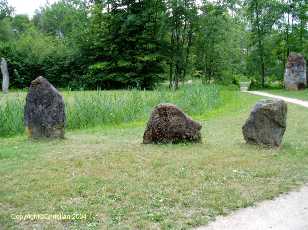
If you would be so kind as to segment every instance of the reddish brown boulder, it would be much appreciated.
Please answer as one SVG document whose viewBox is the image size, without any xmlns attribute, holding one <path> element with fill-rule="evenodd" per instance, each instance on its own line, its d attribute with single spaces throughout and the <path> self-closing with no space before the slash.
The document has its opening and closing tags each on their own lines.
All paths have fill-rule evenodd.
<svg viewBox="0 0 308 230">
<path fill-rule="evenodd" d="M 198 122 L 194 121 L 181 110 L 174 105 L 170 104 L 161 104 L 156 106 L 151 114 L 150 118 L 147 125 L 143 138 L 143 144 L 158 143 L 168 143 L 191 142 L 201 142 L 201 135 L 200 131 L 203 126 Z"/>
<path fill-rule="evenodd" d="M 298 90 L 305 89 L 307 84 L 306 73 L 306 63 L 304 58 L 303 55 L 295 53 L 290 53 L 287 64 L 284 77 L 284 82 L 286 89 L 291 90 Z"/>
</svg>

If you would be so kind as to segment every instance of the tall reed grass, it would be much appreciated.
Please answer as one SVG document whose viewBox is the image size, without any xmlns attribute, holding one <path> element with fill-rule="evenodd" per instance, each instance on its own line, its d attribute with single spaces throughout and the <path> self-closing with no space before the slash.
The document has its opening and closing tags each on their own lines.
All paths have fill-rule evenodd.
<svg viewBox="0 0 308 230">
<path fill-rule="evenodd" d="M 66 102 L 67 125 L 67 129 L 79 129 L 110 124 L 119 124 L 134 121 L 142 121 L 147 119 L 154 106 L 160 103 L 171 103 L 175 104 L 181 108 L 187 113 L 191 115 L 201 116 L 223 103 L 220 96 L 220 87 L 215 85 L 187 85 L 175 92 L 165 88 L 149 91 L 128 90 L 112 91 L 68 91 L 62 92 Z M 9 136 L 24 133 L 23 118 L 23 110 L 26 93 L 20 93 L 10 96 L 6 96 L 0 99 L 0 136 Z"/>
<path fill-rule="evenodd" d="M 7 95 L 0 97 L 0 136 L 9 136 L 24 132 L 23 119 L 23 113 L 24 99 L 24 95 L 19 94 L 12 97 L 11 96 Z"/>
</svg>

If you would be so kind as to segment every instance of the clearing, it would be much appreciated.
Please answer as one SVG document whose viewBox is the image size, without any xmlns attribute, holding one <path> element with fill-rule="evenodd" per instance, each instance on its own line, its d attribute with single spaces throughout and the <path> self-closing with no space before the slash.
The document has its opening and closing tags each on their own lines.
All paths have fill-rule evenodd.
<svg viewBox="0 0 308 230">
<path fill-rule="evenodd" d="M 0 229 L 16 228 L 27 229 L 39 228 L 50 229 L 78 228 L 83 229 L 185 229 L 205 225 L 220 215 L 226 215 L 237 209 L 251 206 L 259 201 L 271 199 L 308 181 L 308 143 L 307 139 L 308 127 L 307 119 L 308 109 L 289 104 L 288 127 L 281 148 L 277 149 L 262 148 L 245 144 L 242 137 L 241 128 L 259 97 L 234 92 L 236 100 L 211 111 L 208 117 L 201 118 L 203 126 L 203 144 L 155 145 L 142 145 L 141 143 L 146 121 L 79 130 L 69 130 L 64 141 L 31 141 L 24 135 L 0 139 Z M 22 215 L 33 214 L 61 214 L 69 215 L 82 214 L 81 220 L 30 220 Z"/>
</svg>

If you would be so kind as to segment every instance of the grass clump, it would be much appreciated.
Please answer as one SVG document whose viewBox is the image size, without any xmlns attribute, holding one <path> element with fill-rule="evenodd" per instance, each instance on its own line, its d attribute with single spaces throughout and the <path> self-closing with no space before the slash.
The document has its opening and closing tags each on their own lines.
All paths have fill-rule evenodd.
<svg viewBox="0 0 308 230">
<path fill-rule="evenodd" d="M 83 92 L 71 92 L 67 93 L 68 97 L 66 104 L 67 106 L 68 128 L 72 129 L 93 127 L 98 125 L 111 124 L 119 124 L 133 121 L 146 120 L 153 107 L 160 103 L 171 103 L 175 104 L 191 115 L 201 115 L 213 109 L 221 104 L 219 93 L 220 91 L 219 87 L 215 85 L 208 85 L 206 86 L 187 86 L 175 92 L 166 89 L 162 89 L 151 91 L 139 91 L 135 90 L 127 91 L 105 91 Z"/>
<path fill-rule="evenodd" d="M 23 133 L 24 131 L 23 118 L 23 113 L 24 99 L 19 97 L 13 97 L 11 98 L 7 96 L 9 95 L 6 95 L 2 97 L 4 98 L 0 98 L 0 136 L 6 136 L 13 135 L 19 133 Z"/>
<path fill-rule="evenodd" d="M 125 90 L 117 91 L 65 91 L 62 93 L 65 99 L 67 119 L 67 129 L 79 129 L 112 124 L 113 125 L 135 121 L 143 121 L 147 119 L 153 107 L 160 103 L 174 103 L 190 115 L 201 116 L 215 108 L 223 104 L 220 95 L 222 88 L 216 85 L 187 85 L 176 91 L 171 91 L 163 87 L 152 91 Z M 0 136 L 9 136 L 24 133 L 23 116 L 23 111 L 26 93 L 21 93 L 15 94 L 13 93 L 2 98 L 0 106 Z"/>
</svg>

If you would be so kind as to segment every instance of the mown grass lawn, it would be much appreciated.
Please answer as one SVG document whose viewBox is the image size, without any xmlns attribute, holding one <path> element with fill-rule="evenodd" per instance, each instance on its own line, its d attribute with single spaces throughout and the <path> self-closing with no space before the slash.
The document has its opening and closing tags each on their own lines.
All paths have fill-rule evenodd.
<svg viewBox="0 0 308 230">
<path fill-rule="evenodd" d="M 203 144 L 155 145 L 141 145 L 145 121 L 119 125 L 115 127 L 108 126 L 83 130 L 69 131 L 64 141 L 29 141 L 25 135 L 0 139 L 0 229 L 18 228 L 23 229 L 149 229 L 185 229 L 206 224 L 216 216 L 228 214 L 232 210 L 252 205 L 257 201 L 272 198 L 280 193 L 287 191 L 308 181 L 308 125 L 307 121 L 308 109 L 289 104 L 288 126 L 282 146 L 278 149 L 268 149 L 244 144 L 241 128 L 258 97 L 232 92 L 233 98 L 229 103 L 210 112 L 203 117 L 194 117 L 202 120 L 202 126 Z M 15 220 L 16 215 L 27 214 L 59 214 L 85 214 L 87 218 L 79 221 L 47 221 Z"/>
</svg>

